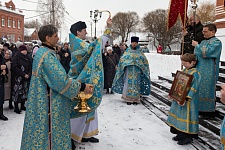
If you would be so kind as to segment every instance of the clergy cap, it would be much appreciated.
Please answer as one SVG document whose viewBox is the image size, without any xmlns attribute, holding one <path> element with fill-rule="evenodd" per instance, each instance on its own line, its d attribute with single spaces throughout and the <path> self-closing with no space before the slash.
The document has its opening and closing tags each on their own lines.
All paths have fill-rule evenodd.
<svg viewBox="0 0 225 150">
<path fill-rule="evenodd" d="M 132 37 L 131 38 L 131 44 L 133 42 L 137 42 L 138 44 L 139 38 L 139 37 L 134 36 Z"/>
<path fill-rule="evenodd" d="M 87 28 L 86 24 L 84 23 L 86 22 L 79 21 L 77 22 L 72 25 L 71 26 L 70 30 L 72 34 L 73 33 L 75 35 L 77 35 L 77 31 L 81 31 L 83 29 Z"/>
</svg>

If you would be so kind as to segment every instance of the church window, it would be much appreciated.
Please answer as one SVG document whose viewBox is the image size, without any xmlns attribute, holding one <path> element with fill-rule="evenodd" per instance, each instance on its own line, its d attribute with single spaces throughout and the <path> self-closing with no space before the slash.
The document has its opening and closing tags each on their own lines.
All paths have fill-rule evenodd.
<svg viewBox="0 0 225 150">
<path fill-rule="evenodd" d="M 8 18 L 8 27 L 11 27 L 11 20 L 12 19 Z"/>
<path fill-rule="evenodd" d="M 13 28 L 15 28 L 15 20 L 13 20 Z"/>
<path fill-rule="evenodd" d="M 2 26 L 5 26 L 5 20 L 6 19 L 2 18 Z"/>
<path fill-rule="evenodd" d="M 18 20 L 18 27 L 20 30 L 20 20 Z"/>
</svg>

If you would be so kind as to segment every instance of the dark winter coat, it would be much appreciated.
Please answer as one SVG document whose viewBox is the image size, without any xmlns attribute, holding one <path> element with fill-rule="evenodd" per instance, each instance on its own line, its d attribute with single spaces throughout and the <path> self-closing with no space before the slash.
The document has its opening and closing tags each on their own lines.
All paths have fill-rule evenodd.
<svg viewBox="0 0 225 150">
<path fill-rule="evenodd" d="M 4 75 L 0 75 L 0 107 L 2 107 L 2 106 L 4 103 Z M 5 65 L 4 58 L 2 54 L 0 52 L 0 65 Z M 6 67 L 6 73 L 8 73 L 8 69 Z M 2 73 L 1 67 L 0 69 L 0 74 Z"/>
<path fill-rule="evenodd" d="M 19 49 L 15 46 L 14 46 L 10 48 L 9 48 L 12 52 L 12 57 L 14 57 L 18 52 L 19 54 Z"/>
<path fill-rule="evenodd" d="M 104 74 L 105 73 L 104 77 L 105 77 L 104 81 L 104 85 L 105 89 L 110 88 L 112 87 L 112 83 L 115 76 L 116 70 L 117 64 L 118 66 L 119 59 L 118 55 L 115 53 L 113 53 L 109 55 L 109 53 L 108 55 L 107 53 L 105 66 L 105 70 Z"/>
<path fill-rule="evenodd" d="M 113 52 L 116 53 L 119 58 L 120 58 L 122 54 L 121 51 L 120 47 L 118 46 L 113 46 Z"/>
<path fill-rule="evenodd" d="M 71 54 L 69 49 L 66 49 L 66 50 L 62 48 L 59 54 L 60 54 L 60 62 L 64 68 L 67 74 L 69 72 L 70 68 Z M 70 54 L 66 57 L 65 58 L 65 53 L 66 53 Z"/>
<path fill-rule="evenodd" d="M 200 21 L 196 26 L 196 38 L 194 39 L 194 30 L 193 26 L 189 25 L 191 26 L 188 26 L 187 31 L 188 32 L 184 37 L 184 53 L 182 54 L 189 53 L 193 54 L 194 52 L 194 48 L 196 48 L 192 46 L 192 40 L 193 40 L 197 41 L 200 45 L 201 41 L 203 41 L 205 39 L 203 33 L 202 34 L 203 26 Z M 182 43 L 181 45 L 181 53 L 182 51 Z"/>
<path fill-rule="evenodd" d="M 5 93 L 4 98 L 4 100 L 8 100 L 11 99 L 11 71 L 12 69 L 11 68 L 12 64 L 11 59 L 4 59 L 4 61 L 8 69 L 8 75 L 7 73 L 8 80 L 9 81 L 4 83 L 4 89 L 5 87 L 4 91 L 5 89 L 4 95 Z"/>
<path fill-rule="evenodd" d="M 28 90 L 29 86 L 30 78 L 31 80 L 32 70 L 32 64 L 30 59 L 28 55 L 25 55 L 21 53 L 17 53 L 19 54 L 15 55 L 12 61 L 12 88 L 12 100 L 16 102 L 21 102 L 27 99 Z M 27 79 L 25 78 L 25 74 L 28 74 L 29 76 L 29 78 Z"/>
</svg>

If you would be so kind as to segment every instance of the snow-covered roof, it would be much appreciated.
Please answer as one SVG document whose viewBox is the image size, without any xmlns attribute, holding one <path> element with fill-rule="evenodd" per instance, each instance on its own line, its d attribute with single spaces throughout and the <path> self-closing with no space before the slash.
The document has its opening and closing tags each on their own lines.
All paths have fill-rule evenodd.
<svg viewBox="0 0 225 150">
<path fill-rule="evenodd" d="M 21 10 L 15 9 L 17 10 L 12 10 L 8 8 L 7 9 L 4 5 L 3 7 L 3 3 L 2 5 L 0 0 L 0 5 L 1 3 L 0 8 L 0 10 L 2 10 L 13 13 L 18 14 L 24 16 L 24 15 Z"/>
<path fill-rule="evenodd" d="M 25 28 L 24 31 L 24 36 L 31 36 L 32 34 L 36 29 L 34 28 Z"/>
</svg>

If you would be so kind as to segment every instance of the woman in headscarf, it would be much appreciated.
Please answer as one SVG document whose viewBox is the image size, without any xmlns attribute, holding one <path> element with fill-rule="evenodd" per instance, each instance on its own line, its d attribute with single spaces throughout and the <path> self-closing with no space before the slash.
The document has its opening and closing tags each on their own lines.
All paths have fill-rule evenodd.
<svg viewBox="0 0 225 150">
<path fill-rule="evenodd" d="M 5 96 L 4 94 L 4 100 L 9 100 L 9 108 L 12 109 L 14 108 L 12 104 L 11 93 L 11 62 L 12 64 L 11 60 L 11 56 L 9 51 L 5 51 L 4 60 L 6 65 L 8 69 L 8 75 L 7 73 L 8 79 L 8 81 L 4 83 L 5 93 L 4 92 Z"/>
<path fill-rule="evenodd" d="M 25 45 L 21 45 L 19 48 L 19 52 L 20 51 L 16 56 L 15 55 L 12 61 L 12 71 L 14 72 L 13 75 L 12 80 L 14 80 L 14 84 L 12 90 L 12 99 L 14 102 L 14 107 L 15 105 L 14 112 L 15 112 L 20 115 L 21 111 L 22 110 L 26 111 L 25 102 L 27 99 L 28 90 L 29 86 L 29 82 L 31 77 L 32 69 L 32 64 L 27 53 L 27 48 Z M 21 106 L 19 110 L 18 103 L 21 103 Z"/>
<path fill-rule="evenodd" d="M 114 93 L 110 90 L 112 86 L 113 80 L 115 76 L 116 72 L 116 70 L 119 60 L 119 58 L 117 54 L 113 52 L 113 48 L 109 46 L 109 47 L 106 48 L 107 52 L 105 52 L 106 60 L 105 74 L 104 78 L 105 76 L 104 82 L 104 86 L 107 90 L 106 94 L 107 93 L 108 95 L 109 93 L 113 94 Z"/>
</svg>

